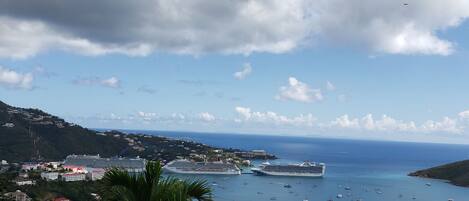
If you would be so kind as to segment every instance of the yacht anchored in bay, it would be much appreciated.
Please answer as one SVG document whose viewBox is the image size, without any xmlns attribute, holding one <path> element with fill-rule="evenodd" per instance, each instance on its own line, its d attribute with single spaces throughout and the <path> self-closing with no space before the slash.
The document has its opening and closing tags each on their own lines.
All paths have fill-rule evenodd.
<svg viewBox="0 0 469 201">
<path fill-rule="evenodd" d="M 325 163 L 317 163 L 305 162 L 300 164 L 278 165 L 274 165 L 267 162 L 261 165 L 257 168 L 251 168 L 252 172 L 253 172 L 257 175 L 281 176 L 289 176 L 310 177 L 320 177 L 324 176 L 326 167 Z"/>
</svg>

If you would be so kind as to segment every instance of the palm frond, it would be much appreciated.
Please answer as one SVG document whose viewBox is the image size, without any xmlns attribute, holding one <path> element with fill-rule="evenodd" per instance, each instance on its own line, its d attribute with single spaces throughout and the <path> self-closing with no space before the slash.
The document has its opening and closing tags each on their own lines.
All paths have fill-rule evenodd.
<svg viewBox="0 0 469 201">
<path fill-rule="evenodd" d="M 192 181 L 186 181 L 188 180 L 184 181 L 184 182 L 188 189 L 188 194 L 190 197 L 198 199 L 200 201 L 210 201 L 212 200 L 212 196 L 211 195 L 212 191 L 208 185 L 206 181 L 202 180 Z"/>
<path fill-rule="evenodd" d="M 191 201 L 192 199 L 196 199 L 200 201 L 212 201 L 211 192 L 212 192 L 206 181 L 196 181 L 182 180 L 172 177 L 162 178 L 162 169 L 161 165 L 158 161 L 154 162 L 149 161 L 146 166 L 146 170 L 141 174 L 133 174 L 121 169 L 114 168 L 107 171 L 102 180 L 103 185 L 111 192 L 118 196 L 119 200 L 130 201 Z"/>
</svg>

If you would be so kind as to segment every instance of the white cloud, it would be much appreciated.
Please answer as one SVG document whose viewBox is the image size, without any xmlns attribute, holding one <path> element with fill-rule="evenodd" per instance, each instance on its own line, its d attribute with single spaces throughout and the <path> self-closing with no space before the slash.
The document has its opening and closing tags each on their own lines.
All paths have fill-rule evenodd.
<svg viewBox="0 0 469 201">
<path fill-rule="evenodd" d="M 98 55 L 115 53 L 136 56 L 147 55 L 154 51 L 196 55 L 205 53 L 248 54 L 255 52 L 282 53 L 313 43 L 336 43 L 340 45 L 364 47 L 374 52 L 381 52 L 395 54 L 427 54 L 448 55 L 454 51 L 454 43 L 439 36 L 438 32 L 459 26 L 469 15 L 469 0 L 413 0 L 405 7 L 402 2 L 391 0 L 320 0 L 314 1 L 302 0 L 236 1 L 222 0 L 214 2 L 207 0 L 185 1 L 175 0 L 117 1 L 104 0 L 97 5 L 95 1 L 85 0 L 58 5 L 54 0 L 38 0 L 33 2 L 26 0 L 0 1 L 0 57 L 25 58 L 50 50 L 62 50 L 87 55 Z M 97 18 L 89 16 L 101 16 Z"/>
<path fill-rule="evenodd" d="M 242 107 L 236 107 L 235 110 L 238 114 L 238 118 L 234 120 L 236 122 L 259 123 L 278 125 L 301 126 L 305 126 L 312 127 L 317 119 L 311 114 L 301 114 L 297 116 L 293 117 L 289 117 L 275 113 L 270 111 L 264 112 L 252 112 L 250 108 Z"/>
<path fill-rule="evenodd" d="M 442 132 L 457 133 L 461 133 L 463 130 L 463 128 L 459 125 L 457 121 L 448 117 L 444 117 L 442 121 L 438 122 L 439 121 L 434 121 L 430 120 L 426 121 L 422 126 L 422 131 L 427 132 Z"/>
<path fill-rule="evenodd" d="M 326 84 L 326 89 L 329 91 L 334 91 L 336 88 L 333 83 L 332 83 L 329 81 L 327 81 Z"/>
<path fill-rule="evenodd" d="M 150 121 L 155 119 L 156 117 L 157 119 L 157 114 L 152 112 L 147 112 L 139 111 L 137 114 L 139 117 L 146 121 Z"/>
<path fill-rule="evenodd" d="M 245 63 L 242 70 L 234 73 L 233 75 L 236 79 L 241 80 L 246 78 L 247 76 L 251 74 L 252 70 L 251 64 L 249 63 Z"/>
<path fill-rule="evenodd" d="M 308 102 L 319 101 L 323 99 L 323 97 L 320 89 L 312 89 L 306 84 L 302 82 L 301 82 L 294 77 L 289 77 L 288 82 L 289 80 L 288 86 L 284 86 L 280 87 L 279 92 L 279 93 L 276 97 L 276 99 L 281 100 L 290 100 L 302 102 Z"/>
<path fill-rule="evenodd" d="M 23 73 L 17 72 L 12 69 L 7 68 L 0 66 L 0 85 L 1 85 L 8 88 L 27 89 L 32 89 L 32 83 L 34 79 L 34 77 L 32 73 Z"/>
<path fill-rule="evenodd" d="M 74 34 L 63 33 L 55 29 L 50 25 L 40 21 L 9 18 L 0 16 L 0 45 L 0 57 L 9 57 L 18 59 L 22 59 L 34 56 L 38 53 L 54 49 L 62 50 L 90 56 L 102 55 L 106 54 L 115 53 L 125 54 L 131 56 L 143 56 L 148 54 L 151 52 L 151 48 L 146 44 L 124 45 L 108 45 L 92 42 L 88 39 L 70 36 Z"/>
<path fill-rule="evenodd" d="M 215 116 L 207 112 L 201 112 L 203 113 L 199 113 L 199 118 L 203 121 L 208 122 L 212 122 L 216 120 Z"/>
<path fill-rule="evenodd" d="M 330 126 L 334 127 L 347 128 L 358 128 L 360 127 L 358 119 L 350 119 L 348 115 L 346 114 L 339 117 L 335 120 L 330 123 Z"/>
<path fill-rule="evenodd" d="M 99 85 L 104 87 L 115 88 L 120 88 L 121 86 L 121 82 L 118 78 L 113 76 L 114 77 L 104 78 L 94 77 L 84 78 L 80 78 L 73 81 L 73 83 L 80 85 L 88 85 L 92 86 L 95 85 Z"/>
<path fill-rule="evenodd" d="M 396 54 L 428 54 L 447 55 L 454 51 L 454 44 L 438 36 L 437 32 L 445 30 L 452 27 L 459 26 L 469 15 L 469 1 L 465 0 L 444 1 L 438 0 L 413 0 L 408 6 L 404 6 L 401 2 L 390 0 L 381 1 L 369 0 L 323 0 L 317 2 L 311 3 L 316 17 L 318 18 L 315 25 L 319 27 L 320 34 L 330 41 L 349 42 L 358 46 L 367 46 L 376 52 L 380 52 Z M 446 12 L 440 12 L 443 7 Z"/>
<path fill-rule="evenodd" d="M 119 88 L 120 86 L 121 81 L 117 78 L 115 77 L 111 77 L 106 79 L 101 80 L 101 84 L 104 86 L 110 87 L 113 88 Z"/>
<path fill-rule="evenodd" d="M 441 121 L 437 121 L 429 120 L 418 126 L 413 121 L 405 122 L 404 121 L 395 119 L 386 115 L 382 115 L 380 119 L 374 119 L 372 114 L 368 114 L 360 119 L 356 118 L 351 118 L 347 115 L 343 115 L 339 117 L 335 120 L 329 123 L 323 124 L 323 128 L 340 129 L 355 129 L 367 131 L 384 132 L 397 132 L 416 133 L 420 132 L 425 133 L 443 132 L 450 133 L 460 133 L 463 131 L 463 127 L 459 123 L 457 120 L 446 117 Z"/>
<path fill-rule="evenodd" d="M 469 119 L 469 110 L 465 110 L 467 111 L 460 112 L 458 115 L 460 118 L 465 119 Z"/>
</svg>

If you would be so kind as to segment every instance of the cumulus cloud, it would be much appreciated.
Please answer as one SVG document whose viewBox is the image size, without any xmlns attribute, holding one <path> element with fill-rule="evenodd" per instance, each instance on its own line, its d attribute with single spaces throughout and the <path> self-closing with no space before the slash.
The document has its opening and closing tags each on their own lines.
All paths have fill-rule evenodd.
<svg viewBox="0 0 469 201">
<path fill-rule="evenodd" d="M 0 1 L 0 56 L 18 58 L 26 58 L 45 51 L 57 49 L 87 55 L 98 55 L 115 53 L 136 56 L 147 55 L 154 51 L 196 55 L 205 53 L 248 54 L 255 52 L 282 53 L 318 42 L 363 46 L 372 51 L 396 54 L 429 54 L 448 55 L 454 51 L 454 43 L 439 36 L 438 32 L 459 26 L 469 15 L 469 2 L 465 0 L 442 1 L 438 0 L 414 0 L 404 7 L 400 1 L 386 0 L 379 1 L 371 0 L 293 0 L 287 1 L 279 0 L 241 1 L 222 0 L 218 1 L 200 0 L 191 1 L 173 0 L 116 1 L 110 0 L 95 1 L 87 0 L 59 3 L 54 0 L 14 0 L 16 1 Z"/>
<path fill-rule="evenodd" d="M 233 75 L 235 79 L 241 80 L 245 79 L 247 76 L 251 74 L 252 70 L 251 64 L 249 63 L 245 63 L 242 70 L 234 73 Z"/>
<path fill-rule="evenodd" d="M 32 83 L 34 79 L 33 73 L 22 73 L 15 71 L 15 70 L 0 66 L 0 85 L 6 87 L 6 88 L 21 89 L 28 89 L 26 90 L 32 89 Z"/>
<path fill-rule="evenodd" d="M 208 122 L 212 122 L 216 120 L 215 116 L 207 112 L 201 112 L 203 113 L 199 113 L 199 118 L 203 121 Z"/>
<path fill-rule="evenodd" d="M 341 116 L 337 118 L 335 119 L 337 120 L 332 121 L 330 125 L 333 127 L 338 126 L 336 127 L 345 128 L 359 128 L 360 126 L 358 119 L 350 119 L 348 115 L 346 114 Z"/>
<path fill-rule="evenodd" d="M 250 123 L 260 123 L 278 125 L 301 126 L 305 126 L 312 127 L 317 119 L 311 114 L 300 114 L 299 116 L 291 117 L 284 116 L 271 111 L 263 112 L 257 112 L 253 111 L 252 112 L 250 108 L 242 107 L 237 106 L 235 110 L 239 117 L 234 121 L 239 123 L 243 122 Z"/>
<path fill-rule="evenodd" d="M 157 114 L 152 112 L 146 112 L 140 111 L 137 113 L 138 117 L 142 118 L 143 120 L 150 121 L 157 117 Z"/>
<path fill-rule="evenodd" d="M 427 132 L 439 132 L 437 131 L 445 132 L 456 133 L 460 133 L 463 131 L 463 127 L 459 124 L 458 124 L 457 120 L 449 118 L 450 117 L 444 117 L 442 121 L 436 121 L 430 120 L 425 122 L 422 126 L 422 131 Z"/>
<path fill-rule="evenodd" d="M 306 84 L 298 80 L 294 77 L 289 77 L 288 82 L 288 86 L 284 86 L 280 87 L 279 92 L 279 93 L 275 98 L 279 100 L 289 100 L 303 102 L 308 102 L 319 101 L 323 99 L 323 96 L 320 89 L 312 89 Z"/>
<path fill-rule="evenodd" d="M 91 85 L 89 86 L 97 85 L 105 87 L 114 88 L 120 88 L 121 86 L 121 82 L 118 78 L 113 76 L 114 77 L 104 78 L 94 77 L 84 78 L 80 78 L 73 81 L 74 84 L 81 85 Z"/>
<path fill-rule="evenodd" d="M 401 120 L 396 119 L 386 115 L 382 115 L 380 119 L 375 119 L 372 114 L 368 114 L 361 118 L 350 118 L 347 114 L 339 117 L 329 123 L 323 124 L 322 127 L 330 128 L 335 129 L 357 129 L 367 131 L 390 132 L 392 131 L 397 132 L 401 132 L 414 133 L 418 132 L 425 133 L 444 132 L 449 133 L 459 133 L 463 132 L 463 127 L 460 122 L 454 119 L 448 117 L 444 117 L 441 121 L 428 120 L 419 126 L 413 121 L 406 122 Z"/>
<path fill-rule="evenodd" d="M 112 88 L 119 88 L 120 86 L 121 81 L 117 78 L 115 77 L 111 77 L 106 79 L 101 80 L 101 84 L 104 86 L 106 86 Z"/>
<path fill-rule="evenodd" d="M 465 119 L 469 119 L 469 110 L 465 110 L 467 111 L 460 112 L 458 115 L 460 118 Z"/>
</svg>

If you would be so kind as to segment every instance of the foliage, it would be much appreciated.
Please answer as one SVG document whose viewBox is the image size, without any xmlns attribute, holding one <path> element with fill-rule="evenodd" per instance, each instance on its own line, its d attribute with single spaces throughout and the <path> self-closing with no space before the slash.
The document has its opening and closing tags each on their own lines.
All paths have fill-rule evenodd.
<svg viewBox="0 0 469 201">
<path fill-rule="evenodd" d="M 132 174 L 120 169 L 112 169 L 106 173 L 102 181 L 104 185 L 112 194 L 112 199 L 119 198 L 119 200 L 132 201 L 186 201 L 194 199 L 202 201 L 211 201 L 211 190 L 205 181 L 196 181 L 180 180 L 176 178 L 169 177 L 165 178 L 161 177 L 162 170 L 159 162 L 147 162 L 146 169 L 143 174 Z"/>
</svg>

